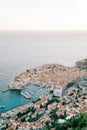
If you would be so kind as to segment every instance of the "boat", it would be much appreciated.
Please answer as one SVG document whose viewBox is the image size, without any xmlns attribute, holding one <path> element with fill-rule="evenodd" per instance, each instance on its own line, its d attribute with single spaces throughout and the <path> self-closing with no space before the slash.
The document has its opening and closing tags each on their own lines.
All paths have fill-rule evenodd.
<svg viewBox="0 0 87 130">
<path fill-rule="evenodd" d="M 20 94 L 24 97 L 28 99 L 31 98 L 29 94 L 26 92 L 21 92 Z"/>
<path fill-rule="evenodd" d="M 3 104 L 1 107 L 0 105 L 0 109 L 2 108 L 6 108 L 5 107 Z"/>
<path fill-rule="evenodd" d="M 26 95 L 30 97 L 29 93 L 27 92 L 25 92 Z"/>
</svg>

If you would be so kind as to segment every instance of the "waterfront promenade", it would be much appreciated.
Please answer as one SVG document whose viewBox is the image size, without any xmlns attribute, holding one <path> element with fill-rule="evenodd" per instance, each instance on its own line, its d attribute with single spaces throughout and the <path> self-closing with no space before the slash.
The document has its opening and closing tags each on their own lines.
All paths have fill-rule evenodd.
<svg viewBox="0 0 87 130">
<path fill-rule="evenodd" d="M 22 111 L 27 110 L 27 108 L 31 107 L 33 103 L 28 103 L 26 104 L 21 106 L 10 110 L 1 114 L 1 115 L 3 118 L 6 117 L 4 118 L 9 117 L 13 117 L 19 112 L 24 112 Z"/>
</svg>

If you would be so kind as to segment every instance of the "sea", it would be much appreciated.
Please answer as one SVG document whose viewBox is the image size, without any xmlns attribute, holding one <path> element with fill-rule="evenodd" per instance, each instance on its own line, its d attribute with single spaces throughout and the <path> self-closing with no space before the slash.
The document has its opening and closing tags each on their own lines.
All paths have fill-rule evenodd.
<svg viewBox="0 0 87 130">
<path fill-rule="evenodd" d="M 36 100 L 42 96 L 45 95 L 47 95 L 47 91 L 46 88 L 39 88 L 38 86 L 32 85 L 28 86 L 28 87 L 23 89 L 22 91 L 26 91 L 30 93 L 31 99 L 26 99 L 20 95 L 20 92 L 16 91 L 8 91 L 4 93 L 1 92 L 3 90 L 7 89 L 8 85 L 13 78 L 21 73 L 21 72 L 26 70 L 30 68 L 33 68 L 41 66 L 44 64 L 49 64 L 54 63 L 61 64 L 67 66 L 74 66 L 76 61 L 81 60 L 79 59 L 87 58 L 87 32 L 61 32 L 38 32 L 18 31 L 2 31 L 0 34 L 0 106 L 4 105 L 6 107 L 0 109 L 0 113 L 2 113 L 17 107 Z"/>
</svg>

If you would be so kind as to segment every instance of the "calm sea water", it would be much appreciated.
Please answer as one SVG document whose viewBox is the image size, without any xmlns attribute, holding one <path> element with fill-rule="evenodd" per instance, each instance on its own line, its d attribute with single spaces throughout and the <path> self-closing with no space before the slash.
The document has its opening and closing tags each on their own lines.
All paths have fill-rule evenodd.
<svg viewBox="0 0 87 130">
<path fill-rule="evenodd" d="M 58 32 L 50 33 L 52 32 L 47 33 L 47 32 L 42 33 L 24 32 L 0 32 L 0 90 L 6 89 L 10 81 L 22 71 L 26 70 L 27 68 L 31 68 L 35 67 L 40 66 L 47 63 L 57 63 L 69 66 L 73 66 L 75 62 L 76 61 L 83 58 L 87 58 L 87 32 Z M 0 108 L 0 112 L 3 112 L 15 107 L 25 104 L 25 103 L 30 102 L 34 99 L 27 100 L 20 96 L 21 95 L 17 92 L 12 91 L 5 93 L 0 93 L 0 105 L 4 105 L 7 107 L 6 108 L 2 110 Z M 33 93 L 33 91 L 35 91 L 36 92 L 36 96 L 35 99 L 41 96 L 40 94 L 37 95 L 37 91 L 39 90 L 36 86 L 30 87 L 29 85 L 30 89 L 29 90 Z M 43 95 L 45 95 L 44 94 L 46 90 L 44 88 L 43 94 L 42 91 L 43 90 L 40 90 Z M 32 98 L 33 96 L 33 94 L 32 93 Z"/>
</svg>

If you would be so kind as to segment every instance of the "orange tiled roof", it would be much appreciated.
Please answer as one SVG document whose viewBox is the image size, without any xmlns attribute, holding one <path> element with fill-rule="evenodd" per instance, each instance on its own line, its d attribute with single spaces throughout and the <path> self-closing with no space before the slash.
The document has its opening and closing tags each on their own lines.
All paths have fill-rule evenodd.
<svg viewBox="0 0 87 130">
<path fill-rule="evenodd" d="M 38 128 L 42 126 L 42 123 L 41 122 L 37 122 L 33 125 L 37 128 Z"/>
<path fill-rule="evenodd" d="M 28 123 L 24 122 L 19 123 L 23 126 L 27 126 L 27 124 Z"/>
<path fill-rule="evenodd" d="M 28 124 L 28 127 L 31 128 L 33 127 L 33 124 Z"/>
<path fill-rule="evenodd" d="M 38 105 L 39 105 L 44 102 L 46 101 L 46 96 L 44 96 L 40 99 L 42 100 L 40 100 L 33 104 Z"/>
<path fill-rule="evenodd" d="M 48 108 L 51 109 L 55 108 L 55 104 L 50 104 L 49 103 Z"/>
<path fill-rule="evenodd" d="M 44 115 L 44 118 L 49 118 L 49 114 L 45 114 L 47 115 Z"/>
<path fill-rule="evenodd" d="M 36 112 L 39 113 L 39 112 L 43 111 L 43 108 L 39 109 L 36 109 Z"/>
</svg>

